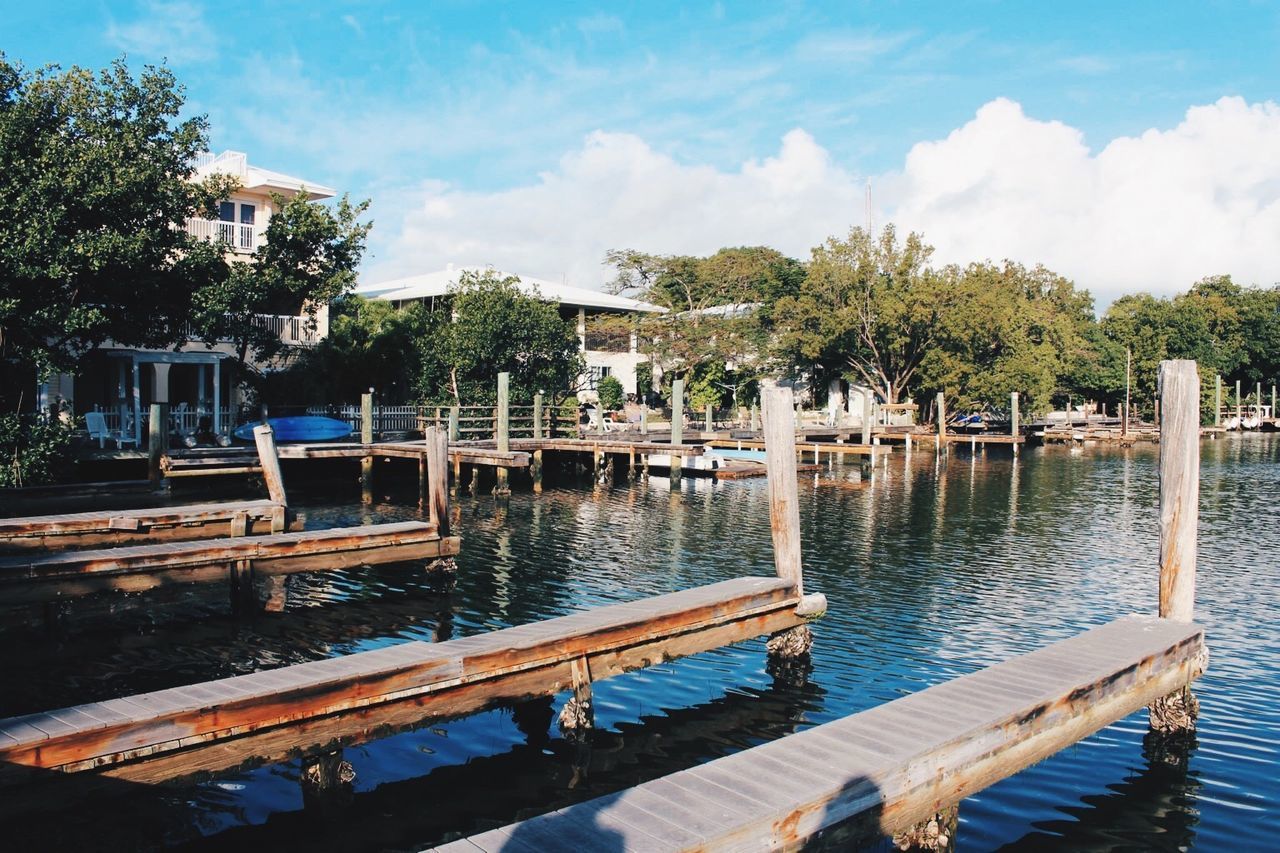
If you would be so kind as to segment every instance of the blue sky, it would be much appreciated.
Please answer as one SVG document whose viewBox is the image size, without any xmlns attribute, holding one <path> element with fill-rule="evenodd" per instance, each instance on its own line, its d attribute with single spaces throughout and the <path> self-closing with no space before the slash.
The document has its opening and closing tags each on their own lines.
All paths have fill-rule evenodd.
<svg viewBox="0 0 1280 853">
<path fill-rule="evenodd" d="M 456 210 L 513 203 L 512 193 L 543 191 L 542 206 L 554 206 L 570 177 L 566 158 L 587 157 L 597 144 L 617 153 L 622 139 L 643 143 L 621 167 L 648 156 L 668 178 L 691 173 L 741 176 L 748 164 L 783 158 L 785 135 L 798 129 L 814 144 L 799 160 L 822 160 L 827 183 L 875 181 L 878 218 L 920 207 L 895 195 L 915 145 L 945 140 L 998 98 L 1019 105 L 1026 122 L 1060 123 L 1095 156 L 1114 141 L 1177 128 L 1191 109 L 1237 95 L 1249 108 L 1273 102 L 1280 76 L 1280 7 L 1264 3 L 617 3 L 357 3 L 285 2 L 201 4 L 180 2 L 59 3 L 56 17 L 45 4 L 7 4 L 2 49 L 31 68 L 49 62 L 99 67 L 124 53 L 131 64 L 167 60 L 187 88 L 190 108 L 211 118 L 213 148 L 245 150 L 252 161 L 372 198 L 377 226 L 368 269 L 393 274 L 442 265 L 446 255 L 461 263 L 520 264 L 523 256 L 509 246 L 532 238 L 504 233 Z M 641 217 L 627 217 L 627 232 L 598 235 L 590 247 L 567 238 L 563 263 L 544 250 L 524 262 L 530 274 L 587 277 L 588 253 L 619 239 L 655 251 L 695 251 L 762 236 L 759 229 L 709 228 L 701 242 L 645 234 Z M 622 181 L 625 198 L 598 198 L 602 210 L 632 200 L 654 217 L 682 215 L 645 196 L 635 180 Z M 463 230 L 431 251 L 414 251 L 414 222 L 428 230 L 446 220 Z M 840 227 L 829 214 L 779 248 L 799 254 Z M 577 219 L 561 220 L 545 238 L 590 227 L 599 216 L 579 199 Z M 924 215 L 944 259 L 959 259 L 947 225 Z M 1009 254 L 1030 263 L 1022 242 L 1012 234 Z M 848 209 L 848 186 L 830 207 Z M 1002 254 L 999 240 L 978 247 Z M 1272 187 L 1254 205 L 1265 210 Z"/>
</svg>

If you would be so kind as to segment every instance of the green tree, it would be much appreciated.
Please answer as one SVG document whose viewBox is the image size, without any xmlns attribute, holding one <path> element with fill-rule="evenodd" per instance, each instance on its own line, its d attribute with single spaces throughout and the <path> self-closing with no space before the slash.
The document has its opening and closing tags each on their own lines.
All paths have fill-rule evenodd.
<svg viewBox="0 0 1280 853">
<path fill-rule="evenodd" d="M 219 248 L 185 233 L 187 218 L 213 215 L 213 205 L 230 187 L 225 177 L 193 182 L 194 157 L 207 147 L 207 123 L 202 116 L 179 121 L 184 95 L 168 68 L 146 67 L 136 79 L 120 60 L 98 74 L 76 67 L 63 71 L 53 65 L 30 73 L 0 54 L 0 204 L 7 220 L 0 232 L 0 356 L 6 372 L 72 370 L 84 353 L 109 339 L 126 346 L 168 347 L 183 339 L 193 290 L 216 282 L 228 273 Z"/>
<path fill-rule="evenodd" d="M 335 208 L 309 201 L 303 192 L 287 200 L 278 194 L 271 194 L 276 213 L 270 219 L 263 241 L 247 262 L 231 261 L 227 275 L 195 292 L 193 300 L 193 326 L 204 341 L 230 340 L 234 343 L 241 368 L 248 368 L 250 356 L 259 363 L 271 361 L 287 348 L 278 332 L 260 321 L 260 314 L 303 315 L 314 331 L 317 309 L 347 294 L 355 284 L 357 270 L 371 225 L 357 220 L 368 209 L 368 201 L 353 205 L 345 194 Z"/>
<path fill-rule="evenodd" d="M 604 411 L 610 412 L 620 410 L 625 400 L 625 394 L 621 383 L 615 376 L 606 376 L 599 380 L 597 387 L 597 392 L 600 405 Z"/>
<path fill-rule="evenodd" d="M 500 277 L 491 270 L 479 275 L 465 271 L 442 310 L 453 312 L 452 322 L 440 325 L 438 338 L 424 343 L 421 394 L 431 400 L 451 399 L 470 404 L 492 404 L 496 398 L 496 375 L 504 371 L 509 373 L 512 399 L 527 400 L 540 390 L 551 395 L 556 404 L 574 390 L 584 367 L 574 324 L 561 318 L 557 305 L 528 292 L 517 277 Z"/>
<path fill-rule="evenodd" d="M 933 270 L 928 263 L 933 250 L 915 233 L 900 242 L 891 224 L 876 239 L 861 228 L 854 228 L 845 240 L 833 238 L 813 250 L 806 279 L 798 295 L 781 298 L 773 311 L 778 331 L 774 343 L 783 359 L 797 365 L 816 365 L 816 372 L 843 372 L 874 389 L 885 402 L 898 403 L 937 344 L 943 328 L 942 320 L 957 298 L 957 277 L 955 269 Z"/>
</svg>

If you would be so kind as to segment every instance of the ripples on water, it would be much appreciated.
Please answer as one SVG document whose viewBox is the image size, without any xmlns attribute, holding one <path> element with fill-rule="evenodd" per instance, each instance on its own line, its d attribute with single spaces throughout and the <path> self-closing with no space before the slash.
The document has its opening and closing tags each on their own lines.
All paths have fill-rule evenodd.
<svg viewBox="0 0 1280 853">
<path fill-rule="evenodd" d="M 1157 595 L 1155 449 L 1044 449 L 1014 459 L 997 451 L 974 458 L 964 448 L 941 462 L 930 453 L 898 454 L 879 467 L 867 488 L 832 488 L 801 479 L 806 585 L 827 595 L 830 603 L 809 672 L 769 672 L 760 639 L 601 682 L 596 688 L 597 727 L 588 749 L 569 744 L 539 725 L 519 727 L 508 711 L 494 711 L 385 738 L 344 751 L 358 773 L 353 802 L 338 816 L 303 809 L 296 762 L 266 767 L 184 789 L 147 791 L 112 803 L 6 829 L 9 837 L 80 846 L 134 848 L 172 844 L 218 849 L 235 845 L 331 850 L 414 849 L 625 787 L 878 704 L 1061 638 L 1128 612 L 1153 612 Z M 221 592 L 187 591 L 174 600 L 143 596 L 117 612 L 84 608 L 71 635 L 56 643 L 26 635 L 7 637 L 0 658 L 0 713 L 10 715 L 355 652 L 396 642 L 461 636 L 746 574 L 772 574 L 765 482 L 686 480 L 679 492 L 659 479 L 594 492 L 586 483 L 552 488 L 539 497 L 517 491 L 505 509 L 486 499 L 457 499 L 463 544 L 457 590 L 440 596 L 413 567 L 383 567 L 294 577 L 287 613 L 240 624 L 227 617 Z M 1198 744 L 1187 767 L 1171 766 L 1145 748 L 1143 711 L 961 804 L 961 849 L 1269 849 L 1275 847 L 1274 816 L 1280 803 L 1280 628 L 1273 619 L 1280 535 L 1274 522 L 1280 440 L 1248 434 L 1203 443 L 1197 611 L 1209 634 L 1212 665 L 1196 689 L 1203 705 Z M 343 486 L 292 483 L 313 527 L 418 517 L 416 509 L 395 501 L 361 509 Z M 821 478 L 857 478 L 851 465 L 822 474 Z"/>
</svg>

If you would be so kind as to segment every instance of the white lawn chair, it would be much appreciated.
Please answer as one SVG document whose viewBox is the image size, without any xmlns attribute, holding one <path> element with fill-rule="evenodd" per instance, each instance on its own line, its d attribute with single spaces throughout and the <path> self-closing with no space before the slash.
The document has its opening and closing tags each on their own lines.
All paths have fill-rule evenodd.
<svg viewBox="0 0 1280 853">
<path fill-rule="evenodd" d="M 123 431 L 112 431 L 108 429 L 104 414 L 100 412 L 89 412 L 85 414 L 86 425 L 91 440 L 97 439 L 101 448 L 105 448 L 105 440 L 113 440 L 117 447 L 122 449 L 126 444 L 132 444 L 136 447 L 138 443 L 137 439 L 131 434 L 127 434 Z"/>
</svg>

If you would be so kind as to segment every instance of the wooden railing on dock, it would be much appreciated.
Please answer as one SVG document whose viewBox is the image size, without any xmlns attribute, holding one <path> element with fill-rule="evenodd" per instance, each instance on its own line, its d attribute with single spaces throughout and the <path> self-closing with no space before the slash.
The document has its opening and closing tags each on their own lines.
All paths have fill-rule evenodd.
<svg viewBox="0 0 1280 853">
<path fill-rule="evenodd" d="M 627 850 L 651 851 L 788 849 L 837 826 L 845 844 L 902 832 L 944 808 L 1068 746 L 1192 681 L 1204 669 L 1203 631 L 1194 624 L 1147 617 L 1127 617 L 1050 646 L 865 711 L 619 792 L 434 848 L 441 853 L 546 850 L 570 845 L 581 853 Z"/>
</svg>

